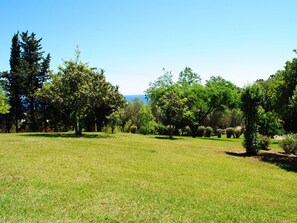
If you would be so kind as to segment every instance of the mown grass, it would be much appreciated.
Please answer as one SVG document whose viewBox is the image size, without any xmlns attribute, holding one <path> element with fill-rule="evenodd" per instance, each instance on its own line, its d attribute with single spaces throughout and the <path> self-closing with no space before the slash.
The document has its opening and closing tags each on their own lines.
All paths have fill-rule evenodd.
<svg viewBox="0 0 297 223">
<path fill-rule="evenodd" d="M 297 178 L 296 157 L 286 157 L 278 160 L 279 153 L 272 160 L 264 157 L 280 150 L 276 142 L 272 144 L 273 150 L 258 157 L 244 157 L 240 139 L 206 139 L 180 138 L 176 140 L 157 139 L 153 136 L 147 136 L 127 134 L 88 134 L 83 137 L 75 137 L 70 134 L 0 134 L 0 222 L 296 222 L 297 205 Z"/>
</svg>

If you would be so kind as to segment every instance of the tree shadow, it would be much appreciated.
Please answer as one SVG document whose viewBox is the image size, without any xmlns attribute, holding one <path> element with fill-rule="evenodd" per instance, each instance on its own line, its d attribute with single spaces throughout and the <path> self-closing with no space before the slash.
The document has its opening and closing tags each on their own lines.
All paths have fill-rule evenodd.
<svg viewBox="0 0 297 223">
<path fill-rule="evenodd" d="M 79 135 L 68 133 L 29 133 L 25 134 L 18 134 L 22 136 L 33 137 L 39 137 L 56 138 L 114 138 L 114 136 L 107 135 L 91 134 L 85 134 Z"/>
<path fill-rule="evenodd" d="M 226 138 L 219 138 L 215 137 L 217 138 L 213 137 L 196 137 L 196 138 L 205 140 L 218 141 L 224 141 L 233 142 L 238 142 L 233 140 L 234 139 L 228 138 L 230 139 Z M 240 140 L 240 138 L 237 139 Z"/>
<path fill-rule="evenodd" d="M 290 155 L 283 153 L 277 153 L 265 152 L 260 154 L 256 156 L 249 156 L 245 153 L 230 152 L 226 152 L 226 154 L 233 156 L 246 158 L 247 157 L 251 157 L 258 158 L 260 161 L 265 162 L 276 165 L 277 166 L 285 170 L 292 172 L 297 172 L 297 156 Z"/>
<path fill-rule="evenodd" d="M 177 138 L 175 137 L 171 138 L 168 136 L 156 136 L 153 138 L 163 140 L 182 140 L 182 138 Z"/>
</svg>

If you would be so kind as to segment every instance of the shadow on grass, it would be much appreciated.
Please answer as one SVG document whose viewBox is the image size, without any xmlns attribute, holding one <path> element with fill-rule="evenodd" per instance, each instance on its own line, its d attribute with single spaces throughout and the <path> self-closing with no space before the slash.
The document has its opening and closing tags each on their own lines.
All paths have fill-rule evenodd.
<svg viewBox="0 0 297 223">
<path fill-rule="evenodd" d="M 171 138 L 168 136 L 156 136 L 153 138 L 163 140 L 182 140 L 182 138 L 174 138 L 176 137 Z"/>
<path fill-rule="evenodd" d="M 89 134 L 85 134 L 79 135 L 67 133 L 29 133 L 27 134 L 20 134 L 21 136 L 34 137 L 39 137 L 56 138 L 114 138 L 113 136 L 107 135 Z"/>
<path fill-rule="evenodd" d="M 195 137 L 198 139 L 208 140 L 217 141 L 224 141 L 233 142 L 237 142 L 238 139 L 239 142 L 240 138 L 237 139 L 237 137 L 236 139 L 232 138 L 234 139 L 228 138 L 230 139 L 226 138 L 219 138 L 215 137 L 217 138 L 213 137 Z"/>
<path fill-rule="evenodd" d="M 277 166 L 288 171 L 297 172 L 297 157 L 295 156 L 290 155 L 281 153 L 274 153 L 264 152 L 266 153 L 262 153 L 257 156 L 253 156 L 251 157 L 257 158 L 261 161 L 276 165 Z M 246 153 L 226 152 L 226 154 L 233 156 L 240 157 L 245 157 L 243 158 L 250 157 L 251 156 L 246 155 Z"/>
</svg>

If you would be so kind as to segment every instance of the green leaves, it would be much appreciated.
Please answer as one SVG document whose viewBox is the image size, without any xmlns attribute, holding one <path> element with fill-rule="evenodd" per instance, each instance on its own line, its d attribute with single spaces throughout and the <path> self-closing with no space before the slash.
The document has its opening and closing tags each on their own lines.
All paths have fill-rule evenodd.
<svg viewBox="0 0 297 223">
<path fill-rule="evenodd" d="M 37 95 L 48 103 L 65 112 L 68 111 L 74 122 L 73 124 L 79 135 L 81 132 L 83 121 L 89 114 L 94 114 L 97 109 L 104 108 L 109 112 L 106 116 L 118 109 L 118 107 L 122 106 L 124 102 L 123 96 L 118 92 L 118 88 L 113 86 L 108 82 L 106 81 L 102 71 L 100 72 L 94 70 L 89 67 L 88 64 L 84 63 L 79 60 L 79 54 L 77 54 L 75 60 L 64 61 L 63 66 L 59 66 L 59 70 L 57 74 L 51 76 L 51 82 L 45 84 L 43 88 L 39 91 Z"/>
<path fill-rule="evenodd" d="M 2 89 L 0 87 L 0 114 L 5 114 L 9 113 L 10 106 L 7 102 L 8 98 L 4 93 Z"/>
</svg>

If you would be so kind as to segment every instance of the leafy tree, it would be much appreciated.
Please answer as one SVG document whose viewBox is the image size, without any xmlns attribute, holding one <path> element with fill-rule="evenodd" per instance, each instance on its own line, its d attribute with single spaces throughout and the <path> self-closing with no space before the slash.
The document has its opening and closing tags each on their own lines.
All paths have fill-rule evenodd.
<svg viewBox="0 0 297 223">
<path fill-rule="evenodd" d="M 77 135 L 81 135 L 85 118 L 89 115 L 95 112 L 99 108 L 103 108 L 108 107 L 109 114 L 104 114 L 107 116 L 117 110 L 119 106 L 123 104 L 124 100 L 122 95 L 118 91 L 118 87 L 115 87 L 105 80 L 105 77 L 103 71 L 99 72 L 90 68 L 88 64 L 84 63 L 79 60 L 80 53 L 77 49 L 75 60 L 64 61 L 63 66 L 59 66 L 59 70 L 57 74 L 51 76 L 51 81 L 45 84 L 41 90 L 37 94 L 41 99 L 54 106 L 65 113 L 69 111 L 69 116 Z"/>
<path fill-rule="evenodd" d="M 9 113 L 10 106 L 7 101 L 8 100 L 7 96 L 6 96 L 1 88 L 0 89 L 0 114 L 5 114 Z"/>
<path fill-rule="evenodd" d="M 272 137 L 275 135 L 276 135 L 280 134 L 281 130 L 281 126 L 276 114 L 277 113 L 271 112 L 265 112 L 264 109 L 259 109 L 258 114 L 258 120 L 257 122 L 259 126 L 259 133 L 266 136 L 271 137 Z"/>
<path fill-rule="evenodd" d="M 212 76 L 207 82 L 205 86 L 195 82 L 192 86 L 188 86 L 184 88 L 184 97 L 188 99 L 187 105 L 188 105 L 190 113 L 189 125 L 190 126 L 194 136 L 196 135 L 197 127 L 202 124 L 208 115 L 217 110 L 223 110 L 228 107 L 232 108 L 236 107 L 239 102 L 238 90 L 235 85 L 230 82 L 223 79 L 224 78 Z"/>
<path fill-rule="evenodd" d="M 188 111 L 187 108 L 186 103 L 187 99 L 186 98 L 182 98 L 181 92 L 181 88 L 180 87 L 176 85 L 172 85 L 160 99 L 158 105 L 161 111 L 163 124 L 169 126 L 169 135 L 171 140 L 173 137 L 173 132 L 175 128 L 182 120 L 186 116 Z"/>
<path fill-rule="evenodd" d="M 129 130 L 131 126 L 135 125 L 139 130 L 140 124 L 140 112 L 141 108 L 145 106 L 143 102 L 138 98 L 134 98 L 131 102 L 127 102 L 124 107 L 119 110 L 119 115 L 121 126 L 122 131 L 124 132 L 125 126 L 126 126 L 128 130 Z M 125 125 L 129 124 L 128 125 L 128 126 Z"/>
<path fill-rule="evenodd" d="M 110 125 L 112 132 L 113 135 L 114 131 L 120 122 L 119 112 L 117 111 L 114 112 L 107 117 L 109 125 Z"/>
<path fill-rule="evenodd" d="M 179 73 L 179 78 L 178 83 L 182 85 L 183 87 L 183 85 L 187 85 L 191 86 L 196 83 L 201 83 L 201 79 L 200 75 L 197 75 L 199 74 L 193 72 L 191 68 L 187 67 L 184 70 Z"/>
<path fill-rule="evenodd" d="M 246 149 L 246 153 L 249 155 L 253 155 L 257 154 L 260 148 L 258 147 L 257 142 L 257 138 L 258 128 L 257 124 L 258 118 L 258 114 L 259 106 L 260 106 L 263 94 L 263 89 L 260 84 L 255 84 L 250 86 L 249 86 L 244 89 L 241 95 L 241 100 L 242 102 L 241 107 L 243 112 L 245 124 L 244 140 L 243 144 Z"/>
<path fill-rule="evenodd" d="M 143 134 L 149 134 L 154 132 L 155 123 L 154 119 L 155 119 L 151 110 L 150 107 L 146 106 L 144 106 L 140 109 L 139 114 L 139 126 L 140 124 L 139 132 Z"/>
</svg>

